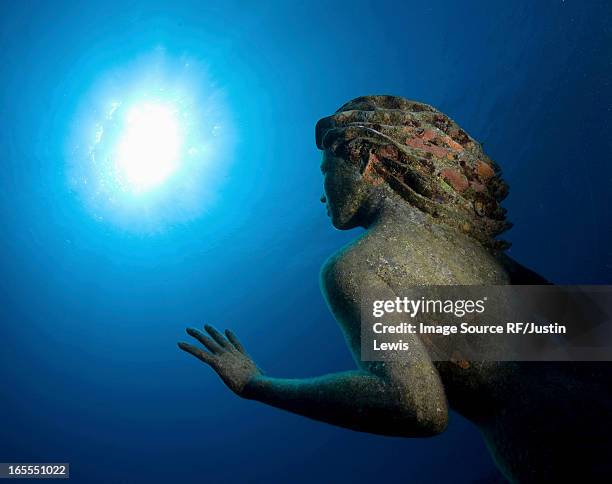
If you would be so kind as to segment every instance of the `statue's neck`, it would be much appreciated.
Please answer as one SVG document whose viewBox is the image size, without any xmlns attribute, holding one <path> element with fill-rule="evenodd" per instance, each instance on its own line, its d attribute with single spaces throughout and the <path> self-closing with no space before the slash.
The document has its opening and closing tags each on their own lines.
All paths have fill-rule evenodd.
<svg viewBox="0 0 612 484">
<path fill-rule="evenodd" d="M 380 198 L 376 203 L 371 205 L 364 213 L 363 219 L 363 227 L 372 231 L 382 231 L 400 227 L 402 232 L 412 235 L 427 235 L 426 240 L 433 236 L 437 238 L 447 239 L 452 235 L 453 230 L 445 225 L 433 222 L 431 217 L 411 205 L 393 193 L 392 195 Z M 443 243 L 443 239 L 439 242 Z"/>
<path fill-rule="evenodd" d="M 436 220 L 404 201 L 391 196 L 380 201 L 377 207 L 371 209 L 368 223 L 364 225 L 370 235 L 379 240 L 390 241 L 389 250 L 395 250 L 392 246 L 405 247 L 413 254 L 419 254 L 419 257 L 411 257 L 410 264 L 414 269 L 422 269 L 424 273 L 431 273 L 431 264 L 436 264 L 441 272 L 457 275 L 457 281 L 450 276 L 444 284 L 504 284 L 507 279 L 506 271 L 494 256 L 476 240 Z"/>
<path fill-rule="evenodd" d="M 446 225 L 433 220 L 432 217 L 402 200 L 398 201 L 391 199 L 386 199 L 377 209 L 365 227 L 368 231 L 389 237 L 400 236 L 405 239 L 410 239 L 411 245 L 416 246 L 422 245 L 427 247 L 431 250 L 437 248 L 443 251 L 450 249 L 455 245 L 457 238 L 461 239 L 462 244 L 480 248 L 478 242 L 462 234 L 457 233 L 457 231 Z"/>
</svg>

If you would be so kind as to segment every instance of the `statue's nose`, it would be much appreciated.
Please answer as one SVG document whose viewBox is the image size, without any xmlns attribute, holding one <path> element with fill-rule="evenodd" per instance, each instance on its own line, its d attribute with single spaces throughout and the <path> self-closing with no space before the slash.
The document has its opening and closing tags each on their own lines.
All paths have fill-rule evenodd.
<svg viewBox="0 0 612 484">
<path fill-rule="evenodd" d="M 320 198 L 321 203 L 325 204 L 327 200 L 326 201 L 326 196 L 324 195 L 323 194 Z"/>
</svg>

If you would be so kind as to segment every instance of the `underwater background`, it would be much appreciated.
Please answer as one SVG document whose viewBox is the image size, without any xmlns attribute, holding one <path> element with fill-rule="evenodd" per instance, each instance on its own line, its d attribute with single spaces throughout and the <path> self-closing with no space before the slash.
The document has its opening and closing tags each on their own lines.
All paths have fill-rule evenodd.
<svg viewBox="0 0 612 484">
<path fill-rule="evenodd" d="M 431 439 L 401 439 L 354 433 L 236 398 L 209 368 L 177 349 L 185 327 L 209 323 L 234 329 L 262 369 L 272 376 L 304 377 L 353 368 L 353 360 L 319 291 L 318 270 L 329 255 L 360 233 L 333 230 L 321 204 L 320 154 L 314 144 L 314 123 L 352 98 L 368 94 L 396 94 L 431 104 L 458 121 L 501 166 L 511 192 L 504 204 L 515 227 L 503 236 L 513 244 L 509 254 L 556 283 L 612 284 L 612 84 L 612 6 L 607 1 L 419 2 L 383 2 L 128 1 L 2 2 L 0 6 L 0 268 L 0 462 L 70 462 L 73 481 L 90 483 L 167 482 L 372 482 L 376 480 L 428 483 L 482 481 L 496 474 L 495 468 L 476 428 L 453 412 L 447 432 Z M 210 162 L 224 168 L 214 183 L 207 184 L 206 208 L 185 218 L 166 208 L 160 224 L 133 231 L 130 222 L 107 211 L 102 217 L 70 182 L 70 142 L 84 103 L 101 77 L 161 49 L 168 60 L 193 57 L 206 66 L 206 77 L 223 95 L 223 109 L 233 132 L 229 144 L 211 155 Z"/>
</svg>

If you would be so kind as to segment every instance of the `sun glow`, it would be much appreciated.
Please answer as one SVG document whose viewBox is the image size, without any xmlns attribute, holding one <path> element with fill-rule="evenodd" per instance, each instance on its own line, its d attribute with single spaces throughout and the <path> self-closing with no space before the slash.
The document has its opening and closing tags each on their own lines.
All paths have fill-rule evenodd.
<svg viewBox="0 0 612 484">
<path fill-rule="evenodd" d="M 150 190 L 161 184 L 176 171 L 180 162 L 181 151 L 183 146 L 183 134 L 176 107 L 159 103 L 153 103 L 147 102 L 133 107 L 126 112 L 124 131 L 117 143 L 115 163 L 118 175 L 136 192 L 142 192 Z"/>
<path fill-rule="evenodd" d="M 208 76 L 204 65 L 187 57 L 170 58 L 162 48 L 127 66 L 107 72 L 84 98 L 74 118 L 73 130 L 68 141 L 68 179 L 71 186 L 81 197 L 96 220 L 111 222 L 131 231 L 155 231 L 198 217 L 211 205 L 232 159 L 232 132 L 230 118 L 224 102 L 225 95 Z"/>
</svg>

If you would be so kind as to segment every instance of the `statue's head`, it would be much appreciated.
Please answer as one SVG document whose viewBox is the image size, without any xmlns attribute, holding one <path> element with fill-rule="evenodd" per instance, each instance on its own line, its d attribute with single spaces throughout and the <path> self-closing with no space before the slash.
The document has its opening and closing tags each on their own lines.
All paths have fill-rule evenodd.
<svg viewBox="0 0 612 484">
<path fill-rule="evenodd" d="M 325 200 L 334 226 L 340 229 L 348 229 L 365 224 L 365 219 L 385 197 L 391 196 L 424 212 L 436 220 L 469 235 L 488 247 L 500 249 L 506 244 L 494 238 L 510 226 L 506 219 L 506 210 L 500 206 L 509 189 L 502 179 L 499 167 L 485 155 L 481 145 L 472 138 L 447 116 L 428 105 L 394 96 L 366 96 L 357 98 L 345 104 L 331 116 L 321 119 L 316 126 L 316 140 L 318 148 L 323 150 L 322 170 L 324 175 Z"/>
</svg>

